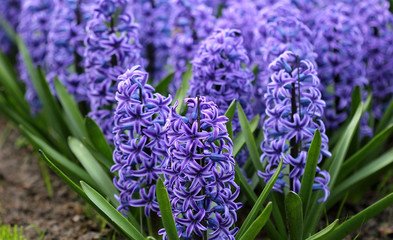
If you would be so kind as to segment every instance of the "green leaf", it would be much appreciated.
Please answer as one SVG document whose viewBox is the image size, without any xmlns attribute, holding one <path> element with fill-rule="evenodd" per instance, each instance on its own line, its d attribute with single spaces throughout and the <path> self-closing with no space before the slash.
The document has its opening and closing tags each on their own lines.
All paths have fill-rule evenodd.
<svg viewBox="0 0 393 240">
<path fill-rule="evenodd" d="M 375 149 L 379 148 L 391 135 L 393 131 L 393 125 L 391 125 L 385 129 L 377 135 L 362 148 L 344 162 L 340 170 L 339 175 L 339 180 L 343 179 L 347 176 L 354 170 L 358 167 L 360 163 L 366 159 L 369 155 L 375 153 Z"/>
<path fill-rule="evenodd" d="M 303 215 L 302 202 L 300 197 L 295 192 L 291 191 L 286 195 L 285 200 L 285 205 L 287 220 L 287 224 L 289 232 L 290 238 L 292 240 L 302 240 L 303 238 Z"/>
<path fill-rule="evenodd" d="M 164 78 L 159 82 L 155 88 L 156 92 L 160 93 L 161 94 L 166 94 L 168 91 L 169 93 L 168 88 L 172 81 L 174 76 L 174 72 L 170 73 Z"/>
<path fill-rule="evenodd" d="M 2 29 L 13 42 L 17 41 L 16 40 L 17 34 L 13 27 L 8 23 L 7 19 L 5 19 L 1 14 L 0 16 L 0 26 Z"/>
<path fill-rule="evenodd" d="M 303 205 L 303 211 L 307 211 L 308 207 L 308 203 L 310 200 L 315 177 L 318 160 L 320 155 L 321 145 L 321 135 L 319 130 L 317 129 L 314 134 L 314 136 L 310 147 L 308 151 L 304 173 L 301 182 L 301 186 L 300 188 L 299 195 L 302 201 Z"/>
<path fill-rule="evenodd" d="M 236 156 L 240 151 L 246 142 L 244 131 L 242 131 L 238 133 L 233 141 L 233 155 Z M 260 116 L 258 115 L 257 115 L 250 121 L 251 132 L 254 132 L 257 128 L 260 120 Z"/>
<path fill-rule="evenodd" d="M 137 240 L 144 240 L 145 238 L 142 233 L 138 231 L 136 227 L 133 225 L 120 213 L 103 197 L 96 191 L 87 184 L 82 181 L 81 184 L 83 189 L 85 193 L 89 198 L 102 212 L 106 217 L 111 219 L 129 238 Z"/>
<path fill-rule="evenodd" d="M 174 103 L 175 105 L 178 100 L 178 105 L 175 112 L 180 113 L 182 109 L 184 104 L 184 100 L 187 94 L 189 87 L 189 81 L 192 76 L 192 66 L 193 65 L 189 64 L 188 69 L 183 75 L 181 84 L 178 88 L 176 95 L 173 101 L 173 105 Z"/>
<path fill-rule="evenodd" d="M 226 124 L 227 130 L 229 135 L 232 140 L 233 138 L 233 133 L 232 122 L 236 109 L 236 100 L 234 99 L 231 103 L 226 112 L 225 115 L 229 120 L 228 121 Z"/>
<path fill-rule="evenodd" d="M 246 194 L 247 196 L 247 201 L 249 201 L 250 205 L 254 205 L 257 200 L 257 196 L 254 192 L 250 185 L 246 179 L 237 163 L 235 161 L 235 182 L 240 186 L 241 190 L 241 192 Z"/>
<path fill-rule="evenodd" d="M 339 220 L 337 218 L 335 221 L 322 230 L 315 234 L 307 238 L 306 240 L 323 240 L 327 238 L 332 231 L 336 226 L 337 225 Z"/>
<path fill-rule="evenodd" d="M 359 169 L 353 174 L 351 175 L 336 187 L 329 197 L 328 201 L 328 205 L 332 205 L 335 202 L 355 185 L 360 183 L 360 182 L 365 180 L 369 177 L 383 169 L 386 169 L 386 167 L 393 163 L 393 148 L 375 160 L 371 162 Z"/>
<path fill-rule="evenodd" d="M 126 231 L 127 229 L 123 230 L 118 223 L 113 220 L 112 218 L 113 217 L 106 214 L 92 201 L 90 199 L 81 188 L 70 179 L 54 164 L 52 162 L 45 154 L 42 150 L 39 150 L 40 153 L 42 158 L 53 171 L 65 182 L 70 186 L 72 190 L 76 192 L 80 197 L 90 205 L 103 217 L 117 230 L 125 235 L 129 237 L 131 237 L 131 235 Z"/>
<path fill-rule="evenodd" d="M 21 126 L 20 128 L 22 132 L 30 142 L 38 148 L 41 148 L 45 152 L 53 159 L 54 163 L 62 169 L 75 180 L 78 181 L 82 180 L 90 183 L 94 185 L 95 182 L 89 175 L 86 171 L 76 164 L 65 157 L 57 151 L 50 146 L 46 141 L 36 136 L 29 130 L 24 126 Z"/>
<path fill-rule="evenodd" d="M 107 160 L 109 164 L 113 164 L 112 157 L 113 151 L 112 149 L 106 140 L 106 139 L 100 128 L 96 123 L 94 120 L 89 117 L 86 117 L 85 122 L 85 126 L 88 132 L 88 134 L 89 138 L 96 150 L 100 152 Z"/>
<path fill-rule="evenodd" d="M 105 193 L 107 197 L 111 200 L 112 203 L 117 205 L 119 203 L 113 195 L 118 194 L 117 190 L 114 186 L 112 181 L 109 177 L 106 171 L 104 171 L 102 167 L 84 145 L 76 138 L 70 137 L 68 142 L 70 147 L 72 151 L 77 157 L 86 170 L 89 174 L 95 181 L 98 184 L 100 192 Z"/>
<path fill-rule="evenodd" d="M 245 139 L 253 165 L 254 165 L 255 169 L 262 171 L 262 165 L 260 162 L 260 157 L 257 146 L 256 145 L 255 139 L 252 133 L 251 128 L 246 116 L 240 103 L 237 103 L 238 113 L 240 123 Z"/>
<path fill-rule="evenodd" d="M 353 89 L 351 97 L 350 111 L 350 114 L 348 115 L 348 119 L 351 119 L 354 115 L 355 114 L 357 109 L 359 105 L 360 103 L 361 105 L 362 99 L 361 90 L 359 86 L 357 86 Z"/>
<path fill-rule="evenodd" d="M 167 236 L 169 240 L 175 240 L 179 239 L 175 222 L 171 207 L 171 205 L 168 194 L 163 182 L 162 181 L 160 177 L 157 182 L 156 188 L 157 200 L 159 205 L 162 221 L 163 224 L 166 231 Z"/>
<path fill-rule="evenodd" d="M 241 240 L 246 240 L 255 239 L 255 238 L 269 219 L 272 209 L 272 204 L 270 201 L 266 206 L 264 210 L 262 212 L 258 217 L 250 226 L 240 239 Z"/>
<path fill-rule="evenodd" d="M 389 104 L 389 105 L 379 123 L 377 126 L 375 133 L 379 133 L 380 132 L 387 127 L 387 125 L 391 124 L 393 120 L 393 99 L 392 99 Z"/>
<path fill-rule="evenodd" d="M 56 76 L 55 81 L 55 87 L 57 94 L 59 100 L 65 112 L 65 116 L 67 120 L 66 122 L 69 126 L 70 131 L 72 132 L 73 136 L 75 136 L 82 140 L 87 137 L 87 131 L 84 124 L 84 120 L 74 99 L 68 92 L 66 88 L 62 85 L 58 78 Z"/>
<path fill-rule="evenodd" d="M 283 162 L 281 159 L 280 163 L 272 177 L 267 184 L 263 190 L 260 196 L 259 196 L 252 209 L 245 220 L 238 233 L 236 236 L 236 239 L 240 239 L 247 229 L 248 229 L 252 222 L 258 214 L 263 208 L 263 204 L 272 189 L 274 185 L 277 180 L 282 168 Z"/>
<path fill-rule="evenodd" d="M 353 216 L 349 219 L 336 228 L 332 233 L 328 235 L 327 240 L 333 240 L 342 239 L 349 234 L 353 232 L 363 224 L 370 219 L 374 217 L 388 207 L 393 206 L 393 193 L 390 194 L 370 206 L 357 214 Z"/>
<path fill-rule="evenodd" d="M 326 169 L 329 173 L 331 178 L 329 183 L 329 187 L 332 192 L 340 169 L 348 150 L 348 148 L 361 118 L 363 110 L 363 104 L 360 104 L 354 116 L 346 129 L 345 133 L 338 143 L 332 153 L 332 158 L 327 160 L 322 169 Z M 305 230 L 304 234 L 306 236 L 313 232 L 317 225 L 323 210 L 325 207 L 326 203 L 323 202 L 319 203 L 316 200 L 320 192 L 315 195 L 316 196 L 311 203 L 312 204 L 308 213 L 305 217 Z"/>
</svg>

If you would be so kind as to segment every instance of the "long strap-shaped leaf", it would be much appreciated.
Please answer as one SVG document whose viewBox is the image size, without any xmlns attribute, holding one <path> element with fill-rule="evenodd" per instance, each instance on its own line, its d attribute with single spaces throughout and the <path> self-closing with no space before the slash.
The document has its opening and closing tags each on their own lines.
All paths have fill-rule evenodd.
<svg viewBox="0 0 393 240">
<path fill-rule="evenodd" d="M 306 240 L 323 240 L 327 238 L 327 237 L 332 231 L 336 226 L 337 225 L 339 220 L 337 218 L 336 220 L 325 228 L 320 231 L 317 233 L 307 238 Z"/>
<path fill-rule="evenodd" d="M 87 184 L 82 181 L 81 184 L 84 191 L 89 198 L 107 217 L 111 218 L 114 223 L 126 233 L 131 239 L 139 240 L 143 240 L 146 238 L 120 213 L 102 196 L 96 191 Z"/>
<path fill-rule="evenodd" d="M 228 121 L 226 124 L 227 130 L 230 138 L 233 139 L 233 130 L 232 121 L 236 111 L 236 100 L 234 99 L 231 103 L 226 112 L 225 115 L 229 120 Z"/>
<path fill-rule="evenodd" d="M 245 220 L 237 235 L 236 234 L 236 239 L 240 239 L 245 232 L 251 224 L 252 222 L 258 214 L 263 208 L 263 204 L 272 189 L 274 185 L 277 180 L 282 168 L 283 162 L 281 159 L 280 163 L 272 177 L 267 184 L 258 198 L 252 209 Z"/>
<path fill-rule="evenodd" d="M 392 123 L 393 119 L 393 99 L 392 99 L 389 104 L 389 105 L 384 114 L 382 118 L 377 126 L 375 133 L 378 133 L 382 131 L 388 125 Z"/>
<path fill-rule="evenodd" d="M 272 204 L 270 201 L 266 206 L 264 210 L 262 212 L 257 218 L 251 225 L 243 235 L 240 239 L 241 240 L 246 240 L 255 239 L 255 238 L 269 219 L 272 209 Z"/>
<path fill-rule="evenodd" d="M 173 101 L 173 105 L 174 104 L 178 101 L 179 101 L 178 105 L 176 109 L 176 112 L 179 113 L 181 112 L 184 104 L 184 98 L 186 97 L 189 87 L 189 81 L 192 76 L 192 66 L 190 63 L 187 70 L 183 75 L 181 84 L 178 89 L 175 97 Z"/>
<path fill-rule="evenodd" d="M 134 228 L 136 232 L 138 232 L 136 227 L 133 226 L 128 222 L 121 225 L 117 223 L 120 221 L 124 222 L 124 219 L 120 219 L 114 218 L 110 215 L 108 215 L 104 212 L 91 200 L 90 199 L 81 188 L 70 179 L 54 164 L 49 159 L 45 154 L 44 152 L 40 150 L 41 157 L 56 174 L 61 177 L 63 181 L 67 183 L 71 188 L 73 190 L 85 201 L 90 205 L 102 216 L 116 229 L 120 232 L 121 232 L 125 235 L 130 238 L 133 238 L 133 235 L 141 235 L 143 234 L 139 233 L 131 234 L 131 231 L 127 230 L 129 229 L 133 229 Z M 140 239 L 144 239 L 143 236 L 141 237 L 143 238 L 139 238 Z M 131 225 L 131 226 L 127 226 L 127 225 Z M 122 216 L 121 213 L 120 216 Z"/>
<path fill-rule="evenodd" d="M 236 156 L 240 151 L 246 142 L 245 132 L 241 131 L 235 137 L 233 141 L 234 145 L 233 146 L 233 155 Z M 257 128 L 260 120 L 260 116 L 258 115 L 256 115 L 249 123 L 251 130 L 252 134 Z"/>
<path fill-rule="evenodd" d="M 327 240 L 333 240 L 342 239 L 349 234 L 353 232 L 363 224 L 367 221 L 375 216 L 381 212 L 388 207 L 393 205 L 393 193 L 390 194 L 378 201 L 349 219 L 336 228 L 333 232 L 328 235 Z"/>
<path fill-rule="evenodd" d="M 174 75 L 174 72 L 170 73 L 159 82 L 155 87 L 156 92 L 161 94 L 166 95 L 168 91 L 168 88 L 173 79 Z"/>
<path fill-rule="evenodd" d="M 169 240 L 175 240 L 179 239 L 171 207 L 168 194 L 163 182 L 160 177 L 159 178 L 156 185 L 156 190 L 157 198 L 160 210 L 162 221 L 163 224 L 166 231 L 167 236 Z"/>
<path fill-rule="evenodd" d="M 292 192 L 289 192 L 285 198 L 285 207 L 287 219 L 287 224 L 289 232 L 290 238 L 292 240 L 302 240 L 303 238 L 303 215 L 302 202 L 300 197 L 296 193 L 291 191 Z"/>
<path fill-rule="evenodd" d="M 113 151 L 111 147 L 106 140 L 105 137 L 100 128 L 94 120 L 89 117 L 85 117 L 85 126 L 88 132 L 88 136 L 89 136 L 91 142 L 96 150 L 100 152 L 107 160 L 107 164 L 109 164 L 113 165 L 112 155 Z"/>
<path fill-rule="evenodd" d="M 315 177 L 318 160 L 320 155 L 321 143 L 321 135 L 319 130 L 317 129 L 315 132 L 311 145 L 308 151 L 304 173 L 301 181 L 301 185 L 299 193 L 299 195 L 302 201 L 303 205 L 303 210 L 306 212 L 308 208 L 308 203 L 310 199 L 312 191 L 312 189 Z"/>
</svg>

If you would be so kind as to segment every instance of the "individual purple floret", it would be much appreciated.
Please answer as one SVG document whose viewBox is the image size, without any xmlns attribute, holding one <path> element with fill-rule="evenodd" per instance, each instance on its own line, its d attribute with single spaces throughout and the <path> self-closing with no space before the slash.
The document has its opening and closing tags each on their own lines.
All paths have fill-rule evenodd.
<svg viewBox="0 0 393 240">
<path fill-rule="evenodd" d="M 381 118 L 385 112 L 387 107 L 393 96 L 393 44 L 393 16 L 389 9 L 389 2 L 386 0 L 369 0 L 365 1 L 356 1 L 356 4 L 354 16 L 358 17 L 361 24 L 363 34 L 365 39 L 363 47 L 365 51 L 364 60 L 366 64 L 366 75 L 369 80 L 373 95 L 373 113 L 376 118 Z"/>
<path fill-rule="evenodd" d="M 136 66 L 119 76 L 118 92 L 116 94 L 117 105 L 114 116 L 115 122 L 113 131 L 114 135 L 113 141 L 115 146 L 113 157 L 115 164 L 111 169 L 112 172 L 118 171 L 118 177 L 114 177 L 114 184 L 121 192 L 119 196 L 116 196 L 120 203 L 118 210 L 126 214 L 130 207 L 144 207 L 145 215 L 149 218 L 151 210 L 157 212 L 159 209 L 155 194 L 155 188 L 156 182 L 162 172 L 160 166 L 166 155 L 167 146 L 165 142 L 165 131 L 163 127 L 169 112 L 169 105 L 172 101 L 171 97 L 164 97 L 157 93 L 153 94 L 154 88 L 147 84 L 148 77 L 148 73 L 139 70 L 139 66 Z"/>
<path fill-rule="evenodd" d="M 353 14 L 349 5 L 339 3 L 330 6 L 320 12 L 319 16 L 316 20 L 314 31 L 314 46 L 318 55 L 317 62 L 319 69 L 319 76 L 321 83 L 320 88 L 327 105 L 325 116 L 326 120 L 325 122 L 327 129 L 336 130 L 348 117 L 352 91 L 357 86 L 361 87 L 364 97 L 368 94 L 364 91 L 364 87 L 369 83 L 366 78 L 365 65 L 363 61 L 364 53 L 362 46 L 364 41 L 360 27 L 361 23 L 356 18 Z M 362 129 L 369 128 L 366 122 L 362 121 Z"/>
<path fill-rule="evenodd" d="M 253 114 L 250 103 L 252 95 L 252 87 L 251 83 L 255 77 L 249 69 L 243 67 L 243 65 L 247 65 L 249 61 L 246 50 L 243 45 L 243 37 L 240 31 L 235 29 L 218 29 L 210 36 L 202 42 L 197 53 L 192 61 L 193 69 L 193 76 L 190 82 L 190 87 L 189 91 L 191 98 L 200 95 L 206 97 L 208 101 L 214 101 L 218 106 L 220 110 L 219 114 L 224 114 L 233 100 L 237 100 L 243 107 L 247 116 L 251 118 Z M 240 127 L 239 123 L 235 119 L 233 128 L 235 132 Z"/>
<path fill-rule="evenodd" d="M 54 4 L 54 0 L 42 0 L 38 1 L 34 0 L 25 0 L 22 4 L 20 16 L 20 21 L 17 30 L 21 37 L 24 41 L 31 56 L 34 65 L 37 66 L 39 65 L 45 69 L 45 57 L 47 52 L 48 34 L 51 20 L 51 16 L 53 12 Z M 26 84 L 26 88 L 25 99 L 29 102 L 33 113 L 37 113 L 41 108 L 41 104 L 30 78 L 26 67 L 20 54 L 19 55 L 17 68 L 20 75 L 20 79 Z"/>
<path fill-rule="evenodd" d="M 21 8 L 21 0 L 0 0 L 0 16 L 6 20 L 10 25 L 13 29 L 16 29 L 19 23 L 19 20 Z M 0 25 L 0 51 L 1 51 L 6 54 L 11 54 L 15 49 L 14 50 L 14 45 L 9 38 L 9 37 L 6 33 L 2 28 Z"/>
<path fill-rule="evenodd" d="M 94 6 L 91 0 L 56 0 L 54 9 L 53 18 L 48 36 L 48 42 L 46 58 L 47 70 L 47 80 L 54 93 L 54 78 L 57 76 L 62 83 L 75 98 L 78 102 L 87 100 L 86 85 L 86 77 L 84 73 L 83 61 L 84 47 L 83 41 L 86 35 L 85 27 L 88 20 L 92 18 L 93 13 L 92 9 Z"/>
<path fill-rule="evenodd" d="M 109 142 L 112 142 L 113 136 L 112 131 L 114 119 L 112 115 L 115 102 L 115 93 L 117 89 L 117 77 L 130 67 L 141 63 L 141 47 L 139 43 L 139 34 L 138 27 L 134 22 L 131 9 L 125 1 L 111 0 L 100 0 L 95 9 L 93 18 L 87 22 L 87 35 L 85 39 L 85 43 L 86 47 L 84 55 L 85 59 L 85 70 L 87 74 L 87 92 L 91 109 L 89 116 L 93 118 L 98 124 Z"/>
<path fill-rule="evenodd" d="M 172 38 L 170 50 L 171 56 L 169 59 L 169 63 L 174 66 L 175 73 L 170 89 L 170 93 L 175 93 L 178 87 L 181 85 L 182 75 L 187 69 L 187 64 L 194 56 L 198 48 L 199 42 L 204 39 L 213 31 L 215 24 L 215 19 L 212 8 L 208 7 L 199 0 L 176 0 L 172 2 L 172 10 L 173 12 L 170 23 L 172 30 Z"/>
<path fill-rule="evenodd" d="M 317 129 L 321 132 L 322 142 L 321 153 L 318 162 L 322 161 L 322 155 L 329 157 L 332 156 L 328 150 L 328 139 L 325 133 L 325 128 L 322 119 L 325 106 L 325 102 L 321 98 L 321 94 L 318 88 L 320 83 L 314 65 L 308 60 L 300 60 L 293 52 L 287 51 L 281 55 L 268 66 L 271 73 L 265 96 L 267 118 L 264 123 L 264 134 L 265 138 L 261 145 L 263 153 L 261 157 L 261 162 L 266 165 L 265 172 L 259 172 L 259 176 L 268 182 L 274 173 L 281 159 L 283 159 L 283 168 L 290 168 L 287 170 L 282 170 L 278 180 L 272 189 L 283 192 L 284 188 L 288 188 L 293 191 L 299 192 L 300 188 L 301 179 L 304 172 L 308 149 L 312 141 L 314 133 Z M 317 167 L 316 177 L 313 187 L 314 190 L 324 190 L 324 197 L 318 201 L 326 201 L 329 194 L 328 184 L 330 179 L 329 173 Z M 287 183 L 283 177 L 288 174 L 290 183 Z"/>
<path fill-rule="evenodd" d="M 166 66 L 169 55 L 169 50 L 171 38 L 171 29 L 169 25 L 170 16 L 172 11 L 170 2 L 166 0 L 133 0 L 133 8 L 135 17 L 140 26 L 140 39 L 143 46 L 143 57 L 147 60 L 145 68 L 155 84 L 167 75 Z"/>
<path fill-rule="evenodd" d="M 241 203 L 234 203 L 239 194 L 240 189 L 234 181 L 235 176 L 232 150 L 233 144 L 228 135 L 225 123 L 229 120 L 225 116 L 220 115 L 216 105 L 212 102 L 208 102 L 204 96 L 184 99 L 188 106 L 188 117 L 178 115 L 175 110 L 176 106 L 171 108 L 166 125 L 168 150 L 168 157 L 163 164 L 163 170 L 165 178 L 165 183 L 169 193 L 173 212 L 179 235 L 184 239 L 193 239 L 197 237 L 207 236 L 209 230 L 210 239 L 233 239 L 238 229 L 231 226 L 237 221 L 236 211 L 241 207 Z M 164 234 L 165 239 L 165 231 L 161 229 L 160 234 Z"/>
</svg>

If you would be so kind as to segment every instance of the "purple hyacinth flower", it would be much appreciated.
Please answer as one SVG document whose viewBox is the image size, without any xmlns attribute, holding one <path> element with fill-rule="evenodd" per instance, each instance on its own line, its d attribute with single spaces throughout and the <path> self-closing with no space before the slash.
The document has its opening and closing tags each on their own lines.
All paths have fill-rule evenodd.
<svg viewBox="0 0 393 240">
<path fill-rule="evenodd" d="M 114 123 L 114 118 L 109 114 L 113 109 L 116 102 L 115 97 L 118 82 L 117 77 L 123 73 L 129 66 L 137 65 L 142 63 L 141 52 L 141 47 L 139 43 L 139 32 L 138 27 L 133 21 L 132 10 L 129 3 L 123 1 L 107 0 L 100 0 L 94 11 L 94 16 L 87 22 L 85 43 L 86 47 L 84 54 L 85 62 L 85 68 L 87 79 L 87 94 L 91 109 L 89 116 L 93 118 L 101 128 L 109 142 L 112 143 L 113 136 L 112 130 Z"/>
<path fill-rule="evenodd" d="M 114 184 L 121 192 L 117 198 L 121 204 L 117 209 L 125 214 L 129 207 L 144 207 L 145 215 L 149 217 L 151 211 L 157 212 L 159 209 L 155 194 L 155 185 L 157 180 L 162 172 L 160 165 L 166 156 L 167 145 L 164 138 L 167 132 L 163 128 L 169 112 L 169 106 L 171 102 L 171 97 L 164 97 L 159 94 L 153 94 L 154 88 L 147 84 L 148 73 L 139 70 L 139 66 L 136 66 L 131 69 L 127 70 L 123 75 L 119 76 L 118 92 L 116 94 L 117 105 L 114 116 L 114 129 L 113 127 L 115 149 L 113 156 L 115 164 L 111 169 L 112 172 L 119 171 L 119 177 L 114 177 Z"/>
<path fill-rule="evenodd" d="M 271 63 L 269 67 L 271 74 L 265 95 L 267 120 L 264 123 L 264 134 L 265 138 L 261 145 L 263 153 L 260 160 L 266 167 L 264 172 L 259 172 L 259 176 L 268 182 L 273 175 L 281 159 L 283 159 L 283 168 L 289 168 L 289 174 L 281 172 L 277 181 L 273 189 L 282 193 L 285 187 L 298 193 L 300 189 L 301 177 L 303 176 L 308 150 L 312 141 L 314 133 L 317 129 L 321 132 L 322 142 L 321 153 L 319 157 L 318 163 L 322 162 L 322 155 L 329 157 L 331 156 L 328 150 L 328 139 L 325 133 L 324 123 L 321 120 L 325 106 L 325 102 L 321 99 L 321 94 L 318 88 L 320 83 L 315 69 L 312 63 L 307 60 L 299 60 L 299 58 L 294 52 L 287 51 L 281 55 Z M 329 194 L 328 185 L 330 177 L 328 173 L 324 170 L 317 169 L 313 190 L 324 190 L 325 196 L 319 201 L 325 201 Z M 284 178 L 286 174 L 290 180 L 288 184 Z"/>
<path fill-rule="evenodd" d="M 2 16 L 10 25 L 13 29 L 17 29 L 19 22 L 20 13 L 21 9 L 21 5 L 22 1 L 20 0 L 0 0 L 0 16 Z M 5 31 L 0 26 L 0 51 L 1 51 L 6 54 L 11 54 L 16 50 L 14 45 L 9 37 Z"/>
<path fill-rule="evenodd" d="M 188 114 L 184 117 L 176 113 L 175 109 L 177 105 L 171 108 L 166 124 L 168 151 L 168 156 L 163 163 L 163 171 L 165 179 L 165 184 L 168 190 L 173 212 L 179 235 L 182 239 L 192 239 L 206 235 L 208 230 L 212 230 L 209 239 L 233 239 L 238 229 L 236 228 L 230 229 L 237 220 L 236 211 L 241 207 L 241 203 L 235 203 L 235 199 L 238 197 L 240 189 L 234 181 L 234 161 L 232 153 L 233 144 L 228 135 L 225 124 L 229 120 L 220 114 L 216 105 L 212 102 L 207 101 L 205 97 L 184 99 L 188 106 Z M 165 230 L 158 232 L 166 237 Z"/>
</svg>

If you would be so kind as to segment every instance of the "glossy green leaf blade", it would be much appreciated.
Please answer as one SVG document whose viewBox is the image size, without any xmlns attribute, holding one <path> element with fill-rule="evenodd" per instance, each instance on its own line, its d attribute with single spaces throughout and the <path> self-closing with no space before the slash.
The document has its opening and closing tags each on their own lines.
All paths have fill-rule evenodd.
<svg viewBox="0 0 393 240">
<path fill-rule="evenodd" d="M 86 171 L 76 164 L 65 157 L 60 153 L 51 147 L 47 142 L 31 133 L 25 126 L 21 126 L 20 128 L 22 132 L 30 142 L 38 148 L 42 149 L 45 152 L 52 158 L 54 163 L 66 172 L 66 174 L 72 177 L 76 182 L 82 180 L 94 184 L 93 180 Z"/>
<path fill-rule="evenodd" d="M 250 205 L 254 205 L 257 200 L 257 196 L 254 192 L 250 185 L 246 179 L 237 163 L 235 163 L 235 182 L 240 186 L 241 190 L 241 192 L 246 194 L 247 196 L 247 201 L 249 201 Z"/>
<path fill-rule="evenodd" d="M 236 236 L 236 239 L 240 239 L 247 229 L 248 229 L 252 222 L 258 214 L 263 208 L 263 204 L 266 199 L 268 196 L 274 185 L 277 180 L 282 168 L 283 162 L 281 159 L 280 163 L 272 177 L 266 185 L 262 192 L 255 203 L 252 209 L 245 220 L 238 233 Z"/>
<path fill-rule="evenodd" d="M 244 134 L 245 141 L 251 158 L 253 164 L 255 168 L 256 169 L 262 171 L 262 165 L 260 162 L 260 158 L 257 146 L 255 140 L 255 139 L 252 133 L 251 128 L 243 109 L 240 103 L 237 103 L 238 114 L 241 127 Z"/>
<path fill-rule="evenodd" d="M 90 205 L 103 217 L 117 230 L 125 235 L 129 237 L 132 237 L 125 231 L 123 231 L 123 229 L 119 227 L 119 225 L 112 220 L 111 216 L 106 215 L 100 208 L 95 205 L 80 187 L 70 179 L 54 164 L 52 162 L 45 154 L 42 150 L 38 151 L 40 152 L 42 158 L 53 171 L 65 182 L 70 186 L 72 190 L 76 192 L 80 197 Z"/>
<path fill-rule="evenodd" d="M 72 151 L 92 178 L 93 178 L 100 188 L 99 187 L 100 192 L 104 192 L 109 199 L 110 199 L 113 204 L 117 205 L 118 203 L 114 195 L 119 193 L 113 184 L 106 171 L 105 172 L 101 166 L 89 151 L 77 138 L 70 137 L 68 142 L 70 147 Z"/>
<path fill-rule="evenodd" d="M 85 124 L 90 140 L 97 151 L 98 151 L 107 159 L 108 163 L 108 164 L 113 165 L 113 162 L 112 157 L 113 151 L 112 149 L 106 140 L 106 139 L 100 128 L 94 120 L 89 117 L 85 117 Z"/>
<path fill-rule="evenodd" d="M 370 154 L 374 153 L 374 150 L 381 146 L 392 134 L 393 130 L 393 125 L 390 125 L 385 129 L 368 142 L 365 146 L 358 151 L 348 159 L 344 162 L 340 170 L 339 177 L 340 179 L 344 179 L 347 176 L 354 170 L 357 168 L 359 163 L 360 163 L 367 158 Z"/>
<path fill-rule="evenodd" d="M 390 124 L 393 122 L 393 99 L 392 99 L 389 104 L 388 107 L 385 112 L 383 116 L 379 122 L 379 124 L 377 126 L 375 133 L 379 133 L 380 132 L 384 129 Z"/>
<path fill-rule="evenodd" d="M 175 105 L 178 100 L 178 105 L 175 112 L 180 113 L 182 109 L 184 104 L 184 100 L 187 94 L 189 87 L 189 81 L 192 76 L 192 66 L 190 63 L 187 70 L 184 74 L 183 73 L 181 85 L 179 86 L 175 97 L 173 101 L 173 105 L 174 103 Z"/>
<path fill-rule="evenodd" d="M 334 203 L 355 185 L 358 184 L 379 171 L 385 168 L 393 163 L 393 148 L 375 160 L 364 166 L 346 179 L 343 182 L 336 186 L 335 190 L 332 193 L 328 201 L 330 205 Z"/>
<path fill-rule="evenodd" d="M 233 132 L 232 121 L 235 114 L 236 108 L 236 100 L 234 99 L 231 103 L 226 112 L 225 115 L 229 120 L 228 121 L 226 124 L 227 130 L 230 138 L 233 139 Z"/>
<path fill-rule="evenodd" d="M 65 112 L 65 116 L 67 120 L 66 122 L 69 126 L 70 131 L 72 132 L 73 136 L 75 136 L 82 140 L 83 139 L 87 137 L 87 132 L 85 127 L 83 118 L 75 101 L 73 97 L 69 94 L 67 90 L 61 83 L 57 77 L 55 79 L 55 87 L 58 98 Z"/>
<path fill-rule="evenodd" d="M 341 138 L 336 147 L 333 151 L 331 160 L 329 158 L 326 165 L 325 163 L 323 169 L 327 169 L 329 173 L 331 178 L 328 186 L 332 192 L 338 173 L 346 155 L 351 141 L 361 118 L 363 110 L 363 104 L 360 104 L 354 116 L 350 122 L 346 130 L 344 135 L 342 135 L 346 137 Z M 313 232 L 317 225 L 319 219 L 322 214 L 322 212 L 326 205 L 327 204 L 323 202 L 319 203 L 313 197 L 314 202 L 310 203 L 312 204 L 308 214 L 304 217 L 306 218 L 305 225 L 305 232 L 304 232 L 306 236 L 312 232 Z"/>
<path fill-rule="evenodd" d="M 174 72 L 173 72 L 171 73 L 170 73 L 157 84 L 155 88 L 156 92 L 160 93 L 161 94 L 167 94 L 169 92 L 168 88 L 172 81 L 174 76 Z"/>
<path fill-rule="evenodd" d="M 391 193 L 388 195 L 352 217 L 337 227 L 326 239 L 329 240 L 333 240 L 342 239 L 349 234 L 353 232 L 363 224 L 370 219 L 374 217 L 388 207 L 393 205 L 393 193 Z"/>
<path fill-rule="evenodd" d="M 171 207 L 171 205 L 167 191 L 161 178 L 159 178 L 157 182 L 156 188 L 157 200 L 159 205 L 162 221 L 163 224 L 166 231 L 167 236 L 169 240 L 175 240 L 179 239 L 178 237 L 177 230 L 174 218 Z"/>
<path fill-rule="evenodd" d="M 1 15 L 0 16 L 0 29 L 5 32 L 10 39 L 14 42 L 16 41 L 17 34 L 16 32 L 6 19 Z M 3 4 L 5 4 L 4 2 Z"/>
<path fill-rule="evenodd" d="M 238 133 L 233 141 L 233 155 L 236 156 L 240 151 L 246 142 L 245 133 L 242 131 Z M 260 116 L 258 115 L 257 115 L 250 121 L 251 132 L 254 132 L 257 128 L 260 120 Z"/>
<path fill-rule="evenodd" d="M 325 228 L 320 231 L 317 233 L 307 238 L 306 240 L 323 240 L 327 238 L 334 228 L 335 228 L 339 221 L 337 218 L 336 220 Z"/>
<path fill-rule="evenodd" d="M 321 145 L 321 135 L 319 130 L 317 129 L 314 134 L 314 136 L 310 147 L 308 151 L 304 173 L 301 182 L 301 186 L 300 188 L 299 195 L 302 201 L 303 205 L 303 210 L 306 212 L 308 208 L 308 203 L 311 197 L 312 189 L 314 182 L 318 160 L 320 155 Z"/>
<path fill-rule="evenodd" d="M 102 196 L 95 190 L 87 184 L 82 181 L 81 184 L 83 189 L 85 193 L 94 204 L 98 207 L 99 207 L 102 212 L 115 223 L 118 227 L 122 229 L 125 234 L 132 239 L 139 240 L 144 240 L 145 238 L 142 234 L 142 233 L 138 231 L 136 227 L 134 226 L 120 213 Z"/>
<path fill-rule="evenodd" d="M 287 219 L 287 224 L 289 232 L 290 238 L 292 240 L 302 240 L 303 238 L 303 215 L 302 202 L 300 197 L 296 193 L 291 191 L 286 195 L 285 200 L 285 207 Z"/>
<path fill-rule="evenodd" d="M 264 210 L 262 212 L 257 218 L 250 226 L 240 239 L 241 240 L 246 240 L 255 239 L 255 238 L 269 219 L 272 209 L 272 204 L 270 201 L 266 206 Z"/>
</svg>

